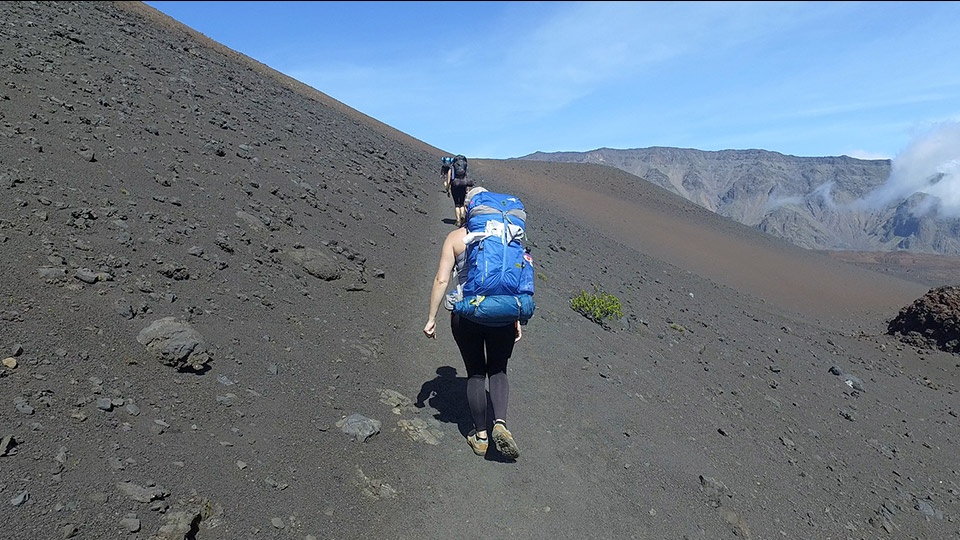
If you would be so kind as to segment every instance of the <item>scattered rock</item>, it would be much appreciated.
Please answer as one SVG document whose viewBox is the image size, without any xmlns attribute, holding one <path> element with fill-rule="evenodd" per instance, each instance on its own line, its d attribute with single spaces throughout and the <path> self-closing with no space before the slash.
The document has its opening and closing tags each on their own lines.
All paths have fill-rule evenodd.
<svg viewBox="0 0 960 540">
<path fill-rule="evenodd" d="M 21 397 L 14 398 L 14 404 L 17 411 L 21 413 L 26 415 L 30 415 L 34 414 L 35 410 L 25 399 Z"/>
<path fill-rule="evenodd" d="M 202 516 L 199 510 L 185 510 L 168 513 L 164 517 L 163 524 L 155 535 L 151 536 L 149 540 L 183 540 L 196 536 L 190 531 L 197 531 L 202 518 Z"/>
<path fill-rule="evenodd" d="M 363 494 L 372 499 L 396 498 L 397 494 L 396 490 L 387 483 L 380 480 L 367 477 L 358 466 L 357 471 L 359 479 L 359 485 Z"/>
<path fill-rule="evenodd" d="M 859 392 L 864 392 L 865 390 L 863 382 L 857 377 L 844 372 L 839 366 L 833 366 L 828 370 L 832 374 L 841 377 L 844 383 L 851 388 Z"/>
<path fill-rule="evenodd" d="M 266 227 L 262 220 L 255 216 L 246 212 L 239 211 L 236 213 L 236 217 L 248 225 L 249 228 L 255 231 L 261 231 L 266 230 Z"/>
<path fill-rule="evenodd" d="M 405 419 L 398 420 L 398 425 L 402 432 L 415 442 L 423 442 L 432 445 L 439 445 L 440 441 L 443 437 L 443 432 L 438 421 L 432 418 L 425 420 L 417 417 L 409 420 Z"/>
<path fill-rule="evenodd" d="M 80 268 L 75 273 L 75 277 L 79 280 L 89 284 L 94 284 L 101 281 L 111 281 L 112 277 L 109 273 L 103 272 L 95 272 L 85 268 Z"/>
<path fill-rule="evenodd" d="M 323 250 L 311 248 L 303 248 L 299 249 L 294 249 L 287 252 L 288 257 L 308 274 L 325 281 L 334 281 L 341 277 L 343 270 L 340 265 L 336 256 L 328 250 Z"/>
<path fill-rule="evenodd" d="M 720 481 L 712 477 L 700 475 L 699 478 L 701 491 L 706 495 L 709 505 L 715 508 L 721 506 L 721 500 L 727 491 L 727 487 Z"/>
<path fill-rule="evenodd" d="M 119 298 L 114 301 L 113 308 L 114 312 L 126 319 L 133 319 L 136 315 L 133 305 L 125 299 Z"/>
<path fill-rule="evenodd" d="M 335 424 L 340 427 L 343 432 L 353 436 L 355 440 L 363 442 L 372 436 L 380 432 L 381 422 L 377 420 L 368 418 L 360 414 L 354 413 L 347 417 L 342 419 Z"/>
<path fill-rule="evenodd" d="M 5 435 L 0 442 L 0 457 L 5 456 L 13 456 L 16 452 L 17 442 L 13 435 Z"/>
<path fill-rule="evenodd" d="M 139 531 L 141 527 L 141 522 L 135 514 L 129 514 L 120 520 L 120 524 L 127 532 L 131 533 L 135 533 Z"/>
<path fill-rule="evenodd" d="M 66 276 L 66 270 L 67 269 L 63 268 L 45 266 L 38 268 L 38 272 L 41 277 L 47 279 L 53 279 L 62 278 Z"/>
<path fill-rule="evenodd" d="M 191 368 L 198 371 L 203 369 L 210 359 L 205 347 L 205 340 L 201 334 L 192 328 L 189 323 L 177 320 L 173 317 L 167 317 L 156 320 L 138 334 L 137 341 L 144 346 L 163 364 L 181 369 Z"/>
<path fill-rule="evenodd" d="M 24 504 L 28 501 L 30 497 L 28 491 L 22 491 L 9 500 L 12 506 L 18 507 Z"/>
<path fill-rule="evenodd" d="M 155 500 L 159 500 L 165 498 L 168 494 L 161 488 L 157 486 L 149 486 L 145 487 L 129 482 L 121 482 L 117 484 L 117 489 L 127 497 L 137 502 L 148 503 Z"/>
<path fill-rule="evenodd" d="M 382 389 L 380 392 L 380 402 L 389 405 L 393 410 L 395 414 L 399 414 L 404 410 L 412 408 L 413 401 L 408 397 L 396 391 L 388 389 Z"/>
</svg>

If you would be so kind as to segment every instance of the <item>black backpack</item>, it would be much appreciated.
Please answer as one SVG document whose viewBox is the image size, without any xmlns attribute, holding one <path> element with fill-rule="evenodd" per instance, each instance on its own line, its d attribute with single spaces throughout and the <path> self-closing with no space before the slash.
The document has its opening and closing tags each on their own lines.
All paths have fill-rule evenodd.
<svg viewBox="0 0 960 540">
<path fill-rule="evenodd" d="M 452 181 L 452 185 L 459 186 L 472 186 L 472 181 L 467 179 L 467 160 L 465 156 L 461 155 L 454 156 L 452 167 L 454 173 L 454 177 Z"/>
</svg>

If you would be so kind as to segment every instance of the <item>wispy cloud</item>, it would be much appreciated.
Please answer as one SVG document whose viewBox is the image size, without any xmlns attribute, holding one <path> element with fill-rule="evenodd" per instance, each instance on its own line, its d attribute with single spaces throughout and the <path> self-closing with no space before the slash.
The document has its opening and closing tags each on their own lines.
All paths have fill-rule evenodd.
<svg viewBox="0 0 960 540">
<path fill-rule="evenodd" d="M 922 208 L 931 211 L 936 211 L 940 216 L 956 218 L 960 217 L 960 122 L 951 122 L 936 126 L 923 136 L 914 141 L 905 151 L 894 159 L 890 177 L 886 183 L 863 198 L 859 203 L 872 208 L 883 207 L 903 201 L 915 194 L 922 193 L 936 198 L 931 205 Z"/>
</svg>

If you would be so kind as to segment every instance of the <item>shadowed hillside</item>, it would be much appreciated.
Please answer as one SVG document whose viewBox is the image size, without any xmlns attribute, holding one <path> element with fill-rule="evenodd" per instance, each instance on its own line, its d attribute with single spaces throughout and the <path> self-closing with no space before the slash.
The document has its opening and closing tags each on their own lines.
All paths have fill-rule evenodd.
<svg viewBox="0 0 960 540">
<path fill-rule="evenodd" d="M 9 538 L 251 539 L 440 538 L 949 538 L 958 536 L 957 356 L 905 346 L 885 333 L 887 322 L 929 285 L 867 270 L 786 245 L 652 186 L 637 186 L 609 167 L 471 159 L 471 173 L 489 189 L 516 191 L 528 206 L 530 240 L 537 266 L 537 310 L 510 362 L 510 423 L 522 453 L 514 462 L 494 452 L 477 458 L 463 439 L 470 427 L 462 362 L 445 326 L 435 342 L 421 334 L 442 237 L 452 228 L 453 209 L 438 180 L 439 156 L 457 151 L 435 149 L 190 31 L 142 4 L 86 2 L 0 2 L 0 247 L 2 340 L 0 344 L 0 515 Z M 626 316 L 604 328 L 570 310 L 570 297 L 596 286 L 621 298 Z"/>
</svg>

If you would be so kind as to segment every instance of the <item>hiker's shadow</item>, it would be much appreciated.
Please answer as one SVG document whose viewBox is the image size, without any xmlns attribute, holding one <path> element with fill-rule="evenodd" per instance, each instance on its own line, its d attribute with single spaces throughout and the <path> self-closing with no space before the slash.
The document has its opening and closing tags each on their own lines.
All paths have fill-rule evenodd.
<svg viewBox="0 0 960 540">
<path fill-rule="evenodd" d="M 434 416 L 438 421 L 456 424 L 462 437 L 466 438 L 474 429 L 472 417 L 466 399 L 466 393 L 467 377 L 457 377 L 457 369 L 450 366 L 442 366 L 436 369 L 437 377 L 423 383 L 415 403 L 416 407 L 423 408 L 428 405 L 437 411 Z M 492 443 L 486 454 L 486 459 L 490 460 L 507 462 L 512 461 L 499 453 Z M 492 418 L 493 414 L 488 398 L 487 412 L 488 418 Z"/>
<path fill-rule="evenodd" d="M 457 369 L 450 366 L 441 366 L 436 369 L 437 377 L 423 383 L 417 397 L 415 405 L 419 408 L 425 408 L 429 401 L 429 406 L 437 411 L 434 416 L 438 421 L 456 424 L 461 434 L 466 437 L 473 428 L 473 421 L 466 400 L 466 378 L 457 378 Z"/>
</svg>

